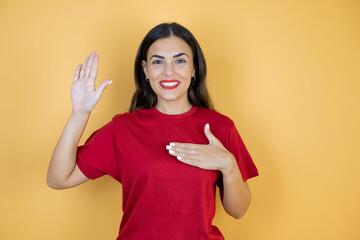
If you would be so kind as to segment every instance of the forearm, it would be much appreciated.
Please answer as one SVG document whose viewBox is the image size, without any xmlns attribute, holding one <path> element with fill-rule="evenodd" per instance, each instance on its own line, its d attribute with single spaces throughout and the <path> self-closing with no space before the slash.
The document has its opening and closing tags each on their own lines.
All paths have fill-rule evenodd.
<svg viewBox="0 0 360 240">
<path fill-rule="evenodd" d="M 243 181 L 241 173 L 238 167 L 236 162 L 232 162 L 232 166 L 226 171 L 222 171 L 223 179 L 223 189 L 221 189 L 222 201 L 225 211 L 230 215 L 239 220 L 246 212 L 250 204 L 251 200 L 251 193 L 247 183 Z"/>
<path fill-rule="evenodd" d="M 72 113 L 64 129 L 54 150 L 49 166 L 47 176 L 47 184 L 53 187 L 65 182 L 68 178 L 74 169 L 76 162 L 77 147 L 79 142 L 87 123 L 90 113 Z"/>
</svg>

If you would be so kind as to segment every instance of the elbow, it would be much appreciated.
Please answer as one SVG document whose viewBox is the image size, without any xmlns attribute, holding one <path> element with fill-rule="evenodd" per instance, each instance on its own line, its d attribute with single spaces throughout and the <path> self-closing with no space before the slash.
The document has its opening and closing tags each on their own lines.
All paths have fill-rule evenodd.
<svg viewBox="0 0 360 240">
<path fill-rule="evenodd" d="M 47 180 L 46 182 L 48 187 L 54 189 L 59 189 L 59 188 L 56 184 L 51 181 Z"/>
<path fill-rule="evenodd" d="M 243 216 L 244 215 L 236 215 L 238 216 L 233 216 L 236 220 L 240 220 Z"/>
<path fill-rule="evenodd" d="M 247 210 L 247 209 L 243 210 L 242 210 L 238 213 L 231 216 L 237 220 L 240 220 L 245 214 Z"/>
<path fill-rule="evenodd" d="M 238 211 L 234 212 L 236 211 L 230 212 L 225 210 L 230 216 L 237 220 L 241 219 L 245 214 L 247 210 L 248 209 L 239 208 Z"/>
<path fill-rule="evenodd" d="M 66 189 L 66 187 L 62 187 L 62 186 L 51 183 L 47 183 L 47 185 L 48 187 L 53 189 L 58 190 Z"/>
<path fill-rule="evenodd" d="M 65 189 L 65 187 L 64 187 L 60 184 L 55 181 L 48 176 L 46 182 L 47 186 L 50 188 L 58 190 Z"/>
<path fill-rule="evenodd" d="M 242 218 L 246 213 L 250 205 L 251 201 L 251 195 L 250 195 L 245 203 L 244 201 L 243 204 L 239 207 L 239 211 L 236 214 L 232 215 L 234 218 L 238 220 Z"/>
<path fill-rule="evenodd" d="M 236 214 L 232 215 L 234 219 L 235 218 L 237 220 L 239 220 L 245 215 L 246 211 L 247 210 L 243 211 L 242 211 Z"/>
</svg>

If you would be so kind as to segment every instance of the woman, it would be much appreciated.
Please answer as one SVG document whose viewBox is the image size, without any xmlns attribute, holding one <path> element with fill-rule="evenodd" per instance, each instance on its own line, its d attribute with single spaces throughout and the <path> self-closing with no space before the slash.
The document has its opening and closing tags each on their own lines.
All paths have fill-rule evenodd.
<svg viewBox="0 0 360 240">
<path fill-rule="evenodd" d="M 93 133 L 83 146 L 77 146 L 91 112 L 110 80 L 103 81 L 95 91 L 94 86 L 98 63 L 98 57 L 93 51 L 82 67 L 80 64 L 76 70 L 72 87 L 72 113 L 56 146 L 49 166 L 47 182 L 50 187 L 57 189 L 69 188 L 107 174 L 123 184 L 123 213 L 118 239 L 224 239 L 219 229 L 211 224 L 215 211 L 215 197 L 216 185 L 219 186 L 222 203 L 227 213 L 237 219 L 241 218 L 248 208 L 251 200 L 251 194 L 246 180 L 259 175 L 256 168 L 232 121 L 227 117 L 213 110 L 205 84 L 206 74 L 206 63 L 201 49 L 193 35 L 184 27 L 175 23 L 158 25 L 147 34 L 140 45 L 135 62 L 135 78 L 136 90 L 131 103 L 129 113 L 118 114 L 107 124 Z"/>
</svg>

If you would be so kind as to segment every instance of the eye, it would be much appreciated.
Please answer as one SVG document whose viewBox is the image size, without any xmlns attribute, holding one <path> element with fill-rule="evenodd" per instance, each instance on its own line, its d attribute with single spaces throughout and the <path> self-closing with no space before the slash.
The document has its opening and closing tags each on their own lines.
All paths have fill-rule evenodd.
<svg viewBox="0 0 360 240">
<path fill-rule="evenodd" d="M 184 63 L 187 62 L 183 59 L 178 59 L 174 62 L 179 63 Z"/>
<path fill-rule="evenodd" d="M 162 61 L 160 60 L 156 60 L 152 61 L 152 64 L 162 64 Z"/>
</svg>

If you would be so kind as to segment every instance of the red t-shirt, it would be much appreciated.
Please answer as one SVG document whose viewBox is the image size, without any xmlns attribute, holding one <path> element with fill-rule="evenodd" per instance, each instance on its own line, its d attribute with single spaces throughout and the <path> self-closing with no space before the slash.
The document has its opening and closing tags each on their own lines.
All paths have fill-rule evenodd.
<svg viewBox="0 0 360 240">
<path fill-rule="evenodd" d="M 121 183 L 123 190 L 123 216 L 120 226 L 119 234 L 117 239 L 136 240 L 143 239 L 170 240 L 179 240 L 224 239 L 218 228 L 212 224 L 215 211 L 215 201 L 216 185 L 222 187 L 220 171 L 203 169 L 182 163 L 168 153 L 165 146 L 172 142 L 178 142 L 204 144 L 209 144 L 204 132 L 205 123 L 209 123 L 211 131 L 235 157 L 241 172 L 244 181 L 258 175 L 258 171 L 251 158 L 231 119 L 215 111 L 193 106 L 188 112 L 178 115 L 169 115 L 159 112 L 156 108 L 137 110 L 130 113 L 118 114 L 107 124 L 92 134 L 83 146 L 78 146 L 77 164 L 82 172 L 90 179 L 95 179 L 105 174 L 109 175 Z"/>
</svg>

